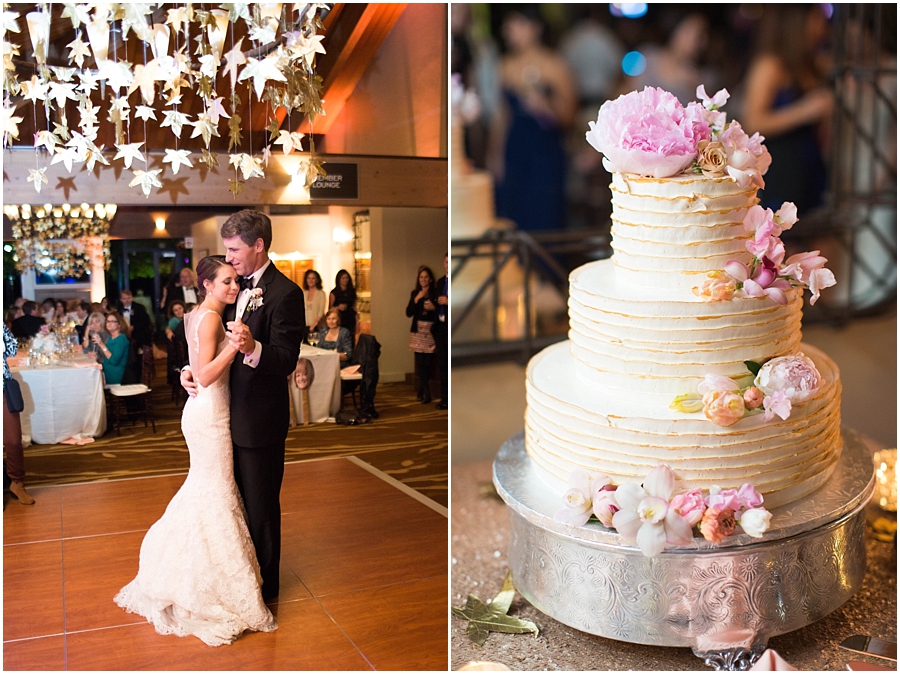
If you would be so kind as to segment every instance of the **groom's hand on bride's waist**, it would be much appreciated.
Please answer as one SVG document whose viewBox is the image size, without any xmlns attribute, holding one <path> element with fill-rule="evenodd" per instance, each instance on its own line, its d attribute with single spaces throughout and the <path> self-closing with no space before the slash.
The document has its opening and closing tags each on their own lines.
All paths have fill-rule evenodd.
<svg viewBox="0 0 900 674">
<path fill-rule="evenodd" d="M 193 378 L 193 376 L 190 367 L 186 366 L 181 371 L 180 380 L 181 384 L 188 394 L 189 396 L 194 397 L 197 395 L 197 385 Z"/>
</svg>

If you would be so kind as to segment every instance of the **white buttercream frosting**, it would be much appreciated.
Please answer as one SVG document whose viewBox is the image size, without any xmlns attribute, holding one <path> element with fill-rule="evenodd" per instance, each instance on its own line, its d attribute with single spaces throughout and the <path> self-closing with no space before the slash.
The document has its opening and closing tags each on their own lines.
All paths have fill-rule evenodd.
<svg viewBox="0 0 900 674">
<path fill-rule="evenodd" d="M 769 508 L 796 500 L 818 488 L 830 475 L 841 451 L 838 368 L 824 353 L 801 343 L 802 290 L 791 289 L 784 307 L 767 298 L 739 298 L 709 303 L 690 292 L 712 271 L 722 270 L 727 260 L 751 261 L 745 245 L 750 235 L 741 224 L 748 209 L 757 203 L 755 189 L 741 189 L 733 179 L 691 176 L 657 179 L 613 174 L 613 259 L 584 265 L 570 275 L 569 340 L 546 349 L 531 360 L 527 374 L 526 448 L 542 475 L 562 493 L 574 467 L 607 474 L 616 482 L 640 482 L 654 466 L 665 462 L 679 476 L 679 489 L 741 486 L 749 481 L 765 496 Z M 765 422 L 762 414 L 749 414 L 730 427 L 716 426 L 701 413 L 681 413 L 668 408 L 676 394 L 694 393 L 706 373 L 730 377 L 743 388 L 752 385 L 753 376 L 743 361 L 760 361 L 801 352 L 812 358 L 821 375 L 821 386 L 811 398 L 793 406 L 789 419 Z"/>
</svg>

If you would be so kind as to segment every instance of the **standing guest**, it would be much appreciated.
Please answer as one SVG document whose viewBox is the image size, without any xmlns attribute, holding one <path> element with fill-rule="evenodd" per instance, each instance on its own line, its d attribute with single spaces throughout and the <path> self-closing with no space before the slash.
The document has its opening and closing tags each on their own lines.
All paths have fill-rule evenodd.
<svg viewBox="0 0 900 674">
<path fill-rule="evenodd" d="M 819 62 L 820 48 L 830 32 L 821 5 L 777 4 L 766 7 L 757 54 L 750 65 L 746 83 L 745 106 L 742 119 L 747 134 L 760 133 L 772 158 L 771 165 L 765 177 L 765 186 L 760 195 L 761 206 L 778 209 L 785 200 L 795 203 L 800 217 L 822 204 L 828 181 L 823 148 L 832 114 L 834 99 L 826 76 L 828 65 Z"/>
<path fill-rule="evenodd" d="M 101 299 L 100 304 L 102 308 L 102 311 L 104 314 L 110 311 L 109 298 L 110 297 L 106 296 Z"/>
<path fill-rule="evenodd" d="M 348 361 L 351 357 L 353 345 L 353 339 L 351 333 L 345 328 L 341 326 L 341 315 L 339 310 L 335 308 L 329 310 L 325 316 L 325 321 L 326 327 L 322 328 L 319 333 L 319 348 L 330 350 L 336 350 L 339 354 L 339 358 L 341 362 Z"/>
<path fill-rule="evenodd" d="M 416 287 L 411 293 L 405 315 L 412 318 L 409 347 L 415 353 L 415 372 L 417 380 L 417 399 L 424 404 L 431 403 L 430 380 L 433 367 L 436 344 L 432 331 L 432 327 L 437 317 L 437 297 L 433 272 L 426 266 L 421 266 L 418 273 Z"/>
<path fill-rule="evenodd" d="M 449 399 L 448 393 L 449 375 L 448 325 L 449 295 L 448 254 L 445 253 L 444 262 L 445 276 L 438 280 L 436 284 L 437 300 L 437 318 L 432 329 L 436 346 L 435 352 L 441 384 L 441 399 L 435 408 L 439 410 L 447 410 Z"/>
<path fill-rule="evenodd" d="M 304 276 L 304 285 L 303 290 L 306 312 L 306 322 L 309 333 L 317 331 L 325 313 L 326 300 L 323 288 L 322 280 L 320 274 L 314 270 L 308 270 Z"/>
<path fill-rule="evenodd" d="M 99 336 L 101 343 L 105 343 L 110 339 L 110 335 L 106 331 L 106 316 L 100 312 L 94 312 L 88 317 L 82 341 L 83 352 L 98 362 L 101 362 L 102 358 L 100 347 L 98 343 L 93 338 L 95 334 Z"/>
<path fill-rule="evenodd" d="M 93 333 L 90 338 L 99 348 L 101 356 L 101 363 L 106 385 L 116 385 L 121 384 L 125 372 L 130 347 L 128 338 L 122 331 L 125 322 L 120 312 L 112 311 L 106 317 L 106 329 L 110 336 L 108 340 L 104 341 L 99 334 Z"/>
<path fill-rule="evenodd" d="M 16 355 L 18 346 L 15 338 L 9 329 L 4 325 L 3 331 L 4 345 L 3 376 L 4 409 L 3 416 L 3 442 L 7 463 L 7 472 L 11 481 L 10 490 L 23 505 L 32 505 L 36 502 L 26 491 L 24 485 L 24 457 L 20 414 L 24 407 L 24 403 L 18 383 L 13 377 L 7 363 L 7 358 Z"/>
<path fill-rule="evenodd" d="M 191 268 L 185 267 L 180 271 L 177 284 L 173 284 L 171 288 L 168 285 L 164 290 L 163 296 L 160 305 L 168 314 L 172 303 L 179 300 L 183 305 L 192 304 L 197 304 L 199 291 L 197 283 L 197 275 Z"/>
<path fill-rule="evenodd" d="M 13 321 L 11 328 L 12 333 L 16 338 L 23 339 L 31 338 L 39 332 L 42 326 L 46 325 L 46 320 L 41 316 L 35 315 L 38 309 L 37 303 L 30 301 L 26 301 L 22 307 L 23 315 Z"/>
<path fill-rule="evenodd" d="M 149 346 L 152 342 L 152 324 L 146 309 L 141 304 L 134 302 L 133 294 L 128 288 L 121 291 L 118 311 L 130 327 L 130 338 L 139 346 Z M 123 325 L 122 331 L 127 331 Z"/>
<path fill-rule="evenodd" d="M 356 305 L 357 295 L 348 271 L 341 269 L 337 274 L 335 280 L 335 287 L 330 294 L 329 309 L 336 308 L 340 311 L 340 325 L 347 330 L 352 337 L 356 333 L 357 317 Z"/>
<path fill-rule="evenodd" d="M 79 343 L 83 343 L 87 322 L 91 312 L 91 303 L 82 300 L 78 302 L 74 311 L 76 323 L 75 329 L 78 335 Z"/>
</svg>

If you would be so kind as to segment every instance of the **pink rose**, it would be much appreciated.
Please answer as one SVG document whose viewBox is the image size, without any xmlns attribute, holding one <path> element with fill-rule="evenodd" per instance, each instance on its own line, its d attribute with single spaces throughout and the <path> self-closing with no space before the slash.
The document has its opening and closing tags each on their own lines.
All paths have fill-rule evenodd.
<svg viewBox="0 0 900 674">
<path fill-rule="evenodd" d="M 801 353 L 794 355 L 775 358 L 765 363 L 761 368 L 755 379 L 754 384 L 767 395 L 771 396 L 776 391 L 783 392 L 787 398 L 792 403 L 802 402 L 812 396 L 818 389 L 821 378 L 813 361 Z"/>
<path fill-rule="evenodd" d="M 696 488 L 675 496 L 670 502 L 670 506 L 675 512 L 683 517 L 691 527 L 695 526 L 702 518 L 706 508 L 702 494 L 700 490 Z"/>
<path fill-rule="evenodd" d="M 698 142 L 710 138 L 710 129 L 702 107 L 693 102 L 684 108 L 673 95 L 658 88 L 647 87 L 641 92 L 632 92 L 603 104 L 599 111 L 597 122 L 589 122 L 590 129 L 586 136 L 587 141 L 606 158 L 606 167 L 615 172 L 628 172 L 660 178 L 676 175 L 692 164 L 697 155 Z"/>
<path fill-rule="evenodd" d="M 734 511 L 730 508 L 726 508 L 719 506 L 710 506 L 705 512 L 699 526 L 701 534 L 708 540 L 715 543 L 719 543 L 734 532 L 736 525 Z"/>
<path fill-rule="evenodd" d="M 734 293 L 737 288 L 736 281 L 723 271 L 714 271 L 707 274 L 707 279 L 702 282 L 700 287 L 693 288 L 692 291 L 696 296 L 701 298 L 706 301 L 725 301 L 733 299 Z"/>
<path fill-rule="evenodd" d="M 703 411 L 706 417 L 715 424 L 726 427 L 734 424 L 744 416 L 745 410 L 743 398 L 740 394 L 731 391 L 715 390 L 705 394 L 703 398 Z"/>
<path fill-rule="evenodd" d="M 763 404 L 764 395 L 762 391 L 756 387 L 749 387 L 744 393 L 743 399 L 747 409 L 757 409 Z"/>
</svg>

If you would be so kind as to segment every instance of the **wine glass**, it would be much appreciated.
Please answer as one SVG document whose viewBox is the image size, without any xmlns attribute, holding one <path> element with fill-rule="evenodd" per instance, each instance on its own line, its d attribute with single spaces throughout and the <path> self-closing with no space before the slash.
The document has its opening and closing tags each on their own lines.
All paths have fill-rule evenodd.
<svg viewBox="0 0 900 674">
<path fill-rule="evenodd" d="M 319 341 L 319 337 L 318 332 L 313 331 L 308 334 L 308 340 L 311 346 L 316 347 Z"/>
</svg>

